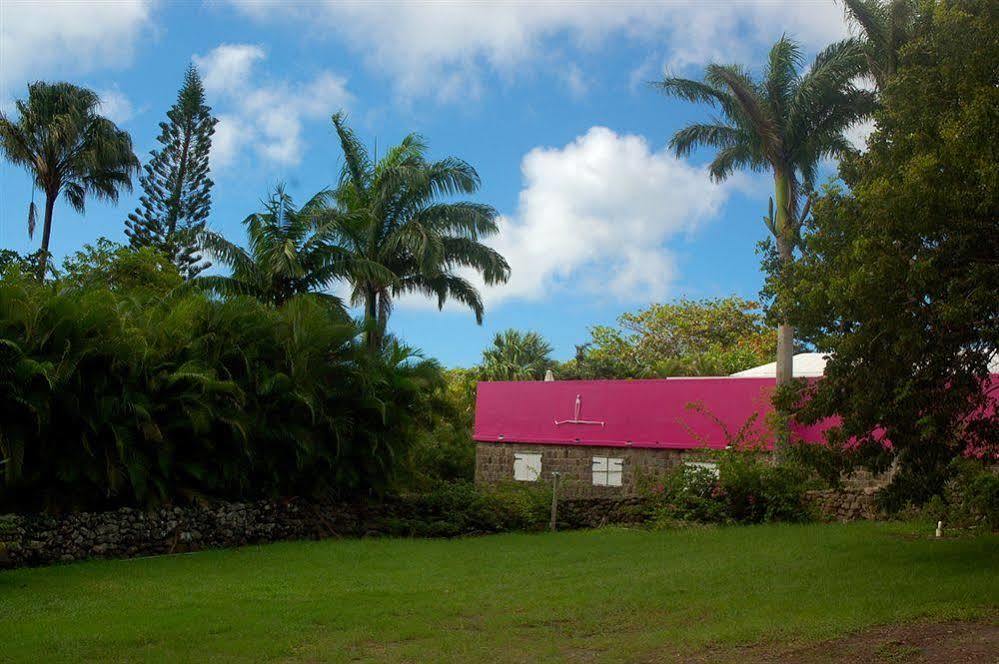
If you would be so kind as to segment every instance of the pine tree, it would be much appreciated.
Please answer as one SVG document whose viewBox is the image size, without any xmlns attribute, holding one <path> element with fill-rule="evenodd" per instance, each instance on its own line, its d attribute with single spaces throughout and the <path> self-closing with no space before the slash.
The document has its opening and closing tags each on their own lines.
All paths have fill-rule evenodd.
<svg viewBox="0 0 999 664">
<path fill-rule="evenodd" d="M 196 68 L 192 64 L 187 71 L 176 102 L 167 113 L 169 122 L 160 122 L 161 132 L 158 138 L 163 147 L 150 153 L 151 158 L 139 180 L 143 191 L 139 206 L 126 222 L 126 233 L 133 248 L 152 246 L 167 254 L 186 278 L 193 278 L 211 264 L 202 261 L 198 239 L 205 226 L 211 205 L 210 193 L 214 182 L 209 178 L 209 154 L 217 120 L 211 114 L 211 109 L 205 103 L 204 88 Z"/>
</svg>

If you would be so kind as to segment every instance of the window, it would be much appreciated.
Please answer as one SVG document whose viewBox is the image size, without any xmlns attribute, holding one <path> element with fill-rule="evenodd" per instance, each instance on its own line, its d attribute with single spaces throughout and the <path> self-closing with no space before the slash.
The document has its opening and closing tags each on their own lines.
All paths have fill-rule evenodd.
<svg viewBox="0 0 999 664">
<path fill-rule="evenodd" d="M 623 472 L 623 464 L 624 460 L 620 458 L 600 457 L 592 457 L 593 486 L 622 486 Z"/>
<path fill-rule="evenodd" d="M 518 481 L 526 481 L 531 482 L 536 481 L 540 478 L 541 472 L 541 454 L 515 453 L 514 458 L 514 479 Z"/>
<path fill-rule="evenodd" d="M 702 469 L 710 472 L 716 479 L 719 475 L 719 472 L 717 463 L 709 462 L 686 462 L 685 466 L 689 468 L 698 469 Z"/>
</svg>

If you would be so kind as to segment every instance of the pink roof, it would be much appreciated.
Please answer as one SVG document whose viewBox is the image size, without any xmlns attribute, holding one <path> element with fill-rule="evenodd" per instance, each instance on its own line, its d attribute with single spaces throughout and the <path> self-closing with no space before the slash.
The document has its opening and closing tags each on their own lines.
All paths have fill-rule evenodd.
<svg viewBox="0 0 999 664">
<path fill-rule="evenodd" d="M 774 378 L 678 378 L 658 380 L 612 380 L 533 382 L 484 382 L 478 384 L 474 439 L 478 441 L 684 449 L 705 448 L 722 449 L 730 442 L 725 430 L 734 436 L 755 413 L 759 413 L 751 428 L 756 435 L 752 439 L 768 439 L 766 417 L 772 410 L 770 397 L 776 384 Z M 828 427 L 820 424 L 812 427 L 797 427 L 795 433 L 805 440 L 821 441 L 821 431 Z M 697 404 L 700 409 L 691 409 L 690 404 Z"/>
</svg>

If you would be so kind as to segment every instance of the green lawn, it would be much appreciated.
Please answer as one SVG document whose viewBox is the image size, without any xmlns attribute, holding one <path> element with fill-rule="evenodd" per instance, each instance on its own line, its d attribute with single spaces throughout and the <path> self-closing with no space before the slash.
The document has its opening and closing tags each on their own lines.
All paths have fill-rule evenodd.
<svg viewBox="0 0 999 664">
<path fill-rule="evenodd" d="M 149 559 L 93 562 L 0 573 L 0 661 L 345 661 L 353 659 L 388 661 L 536 661 L 597 657 L 602 661 L 670 659 L 678 653 L 766 641 L 803 642 L 832 637 L 869 625 L 929 618 L 972 618 L 992 614 L 999 602 L 999 536 L 932 541 L 927 527 L 863 522 L 851 525 L 759 526 L 659 532 L 613 529 L 537 535 L 503 535 L 450 541 L 385 539 L 288 543 Z"/>
</svg>

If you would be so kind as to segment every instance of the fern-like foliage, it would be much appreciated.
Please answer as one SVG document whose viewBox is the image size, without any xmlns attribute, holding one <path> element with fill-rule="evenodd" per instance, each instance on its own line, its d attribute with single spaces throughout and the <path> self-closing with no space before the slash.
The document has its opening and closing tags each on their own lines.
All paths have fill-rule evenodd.
<svg viewBox="0 0 999 664">
<path fill-rule="evenodd" d="M 53 289 L 12 272 L 0 278 L 0 461 L 0 511 L 102 509 L 125 505 L 146 507 L 211 499 L 237 500 L 296 495 L 316 496 L 365 494 L 385 488 L 426 416 L 431 396 L 442 386 L 441 367 L 391 340 L 375 355 L 362 346 L 357 326 L 313 296 L 292 297 L 276 308 L 247 297 L 219 299 L 189 288 L 168 295 L 87 285 Z"/>
</svg>

